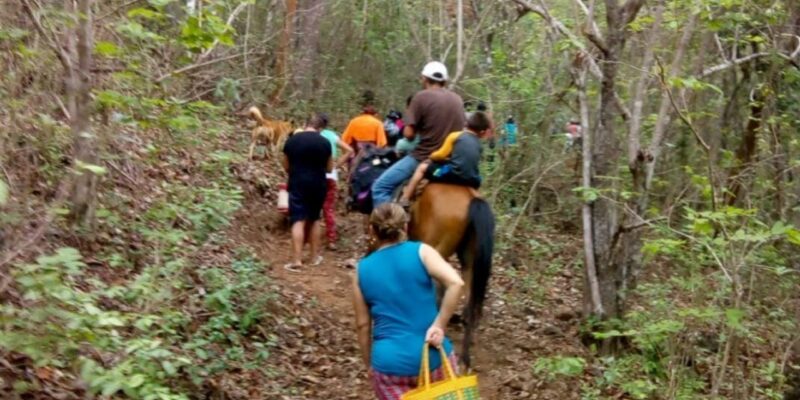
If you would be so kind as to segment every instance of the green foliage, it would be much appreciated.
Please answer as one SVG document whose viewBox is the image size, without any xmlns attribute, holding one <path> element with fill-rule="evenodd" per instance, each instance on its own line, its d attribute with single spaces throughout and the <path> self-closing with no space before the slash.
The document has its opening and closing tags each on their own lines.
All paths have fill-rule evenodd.
<svg viewBox="0 0 800 400">
<path fill-rule="evenodd" d="M 212 14 L 204 14 L 201 16 L 193 16 L 189 17 L 182 27 L 180 40 L 183 45 L 192 52 L 198 53 L 208 49 L 216 42 L 230 47 L 234 44 L 232 35 L 233 31 L 220 17 Z"/>
<path fill-rule="evenodd" d="M 2 326 L 1 347 L 27 355 L 38 366 L 48 366 L 74 370 L 87 380 L 90 391 L 109 396 L 121 390 L 133 399 L 152 399 L 161 393 L 171 399 L 186 399 L 187 397 L 173 395 L 164 378 L 163 370 L 151 364 L 155 358 L 176 359 L 175 355 L 161 348 L 161 342 L 152 340 L 146 352 L 132 346 L 134 339 L 126 340 L 122 335 L 126 326 L 137 317 L 133 314 L 108 309 L 101 304 L 106 286 L 95 279 L 87 288 L 86 282 L 86 266 L 77 250 L 70 248 L 61 248 L 54 255 L 38 257 L 35 263 L 23 266 L 14 273 L 26 303 L 22 306 L 4 305 L 0 310 L 0 322 Z M 89 355 L 92 351 L 98 354 L 124 354 L 121 361 L 109 369 L 102 366 Z M 189 365 L 187 359 L 177 360 Z"/>
<path fill-rule="evenodd" d="M 124 37 L 135 42 L 139 42 L 143 44 L 156 44 L 165 42 L 166 39 L 162 36 L 155 33 L 149 30 L 139 23 L 132 21 L 131 21 L 121 24 L 116 27 L 116 31 Z"/>
<path fill-rule="evenodd" d="M 586 366 L 586 359 L 579 357 L 559 357 L 553 357 L 541 358 L 536 361 L 534 365 L 534 371 L 537 373 L 543 373 L 550 379 L 555 379 L 562 376 L 571 377 L 582 375 Z"/>
<path fill-rule="evenodd" d="M 710 388 L 696 372 L 696 368 L 709 369 L 720 368 L 721 352 L 732 351 L 725 343 L 733 340 L 753 346 L 763 342 L 765 337 L 790 337 L 797 328 L 796 321 L 783 319 L 783 298 L 791 295 L 791 287 L 799 283 L 797 275 L 786 274 L 787 262 L 777 250 L 783 246 L 797 246 L 793 241 L 796 229 L 781 222 L 768 224 L 759 220 L 757 210 L 726 207 L 716 211 L 698 211 L 686 206 L 684 210 L 685 224 L 681 231 L 660 227 L 655 238 L 646 241 L 644 249 L 650 263 L 672 265 L 669 277 L 661 281 L 640 284 L 633 294 L 644 308 L 629 312 L 624 320 L 615 322 L 614 328 L 595 333 L 598 339 L 623 338 L 637 350 L 618 358 L 604 360 L 604 377 L 595 385 L 601 388 L 614 387 L 636 398 L 644 399 L 666 390 L 676 398 L 689 399 L 701 397 Z M 748 382 L 758 391 L 772 398 L 779 392 L 786 379 L 770 367 L 775 361 L 760 359 L 750 361 L 758 367 L 770 372 Z M 745 291 L 752 293 L 766 292 L 759 302 L 749 303 L 744 296 Z M 744 379 L 736 375 L 730 379 Z M 748 281 L 746 288 L 740 285 Z"/>
<path fill-rule="evenodd" d="M 0 206 L 1 206 L 5 205 L 8 200 L 9 196 L 9 190 L 8 186 L 4 180 L 0 179 Z"/>
</svg>

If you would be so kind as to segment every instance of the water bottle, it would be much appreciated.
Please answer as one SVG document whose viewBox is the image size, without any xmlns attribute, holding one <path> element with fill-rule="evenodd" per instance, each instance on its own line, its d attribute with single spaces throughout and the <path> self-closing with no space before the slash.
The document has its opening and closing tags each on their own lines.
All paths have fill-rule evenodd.
<svg viewBox="0 0 800 400">
<path fill-rule="evenodd" d="M 287 184 L 282 182 L 279 186 L 279 191 L 277 201 L 277 207 L 279 212 L 283 213 L 287 213 L 289 208 L 289 195 L 287 189 Z"/>
</svg>

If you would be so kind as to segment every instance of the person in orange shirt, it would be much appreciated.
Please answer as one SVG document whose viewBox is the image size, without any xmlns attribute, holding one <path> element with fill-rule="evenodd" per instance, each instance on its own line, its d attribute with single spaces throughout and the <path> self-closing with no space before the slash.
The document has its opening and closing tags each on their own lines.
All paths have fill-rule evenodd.
<svg viewBox="0 0 800 400">
<path fill-rule="evenodd" d="M 343 133 L 341 139 L 346 144 L 354 148 L 358 155 L 364 147 L 370 145 L 381 148 L 387 146 L 387 139 L 383 124 L 376 116 L 377 112 L 373 106 L 367 105 L 362 109 L 362 114 L 352 119 Z"/>
</svg>

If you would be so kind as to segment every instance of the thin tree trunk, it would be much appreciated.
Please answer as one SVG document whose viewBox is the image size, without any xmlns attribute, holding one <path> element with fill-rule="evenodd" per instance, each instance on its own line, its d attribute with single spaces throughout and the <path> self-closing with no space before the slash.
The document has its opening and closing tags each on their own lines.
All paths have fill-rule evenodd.
<svg viewBox="0 0 800 400">
<path fill-rule="evenodd" d="M 585 200 L 582 206 L 582 217 L 584 244 L 585 275 L 585 284 L 587 289 L 584 293 L 589 293 L 584 303 L 584 315 L 605 315 L 599 287 L 594 251 L 594 246 L 592 216 L 592 204 Z M 593 148 L 593 135 L 590 129 L 589 104 L 586 93 L 586 75 L 587 67 L 583 59 L 586 55 L 579 58 L 580 65 L 575 66 L 575 80 L 578 90 L 578 94 L 583 142 L 582 185 L 584 190 L 591 190 L 592 180 L 592 153 L 589 149 Z"/>
<path fill-rule="evenodd" d="M 314 98 L 312 91 L 314 84 L 314 57 L 319 54 L 320 30 L 319 26 L 326 9 L 326 1 L 322 0 L 304 0 L 302 10 L 299 14 L 299 36 L 296 49 L 294 53 L 298 55 L 298 59 L 292 71 L 293 83 L 293 90 L 299 92 L 299 98 L 305 100 Z"/>
<path fill-rule="evenodd" d="M 726 193 L 726 204 L 733 205 L 740 199 L 743 193 L 746 170 L 751 166 L 757 150 L 757 140 L 758 134 L 762 129 L 764 106 L 764 97 L 759 90 L 758 92 L 750 102 L 750 112 L 742 140 L 736 153 L 737 164 L 729 176 L 729 180 L 728 189 Z"/>
<path fill-rule="evenodd" d="M 656 12 L 656 21 L 648 43 L 643 63 L 643 74 L 635 95 L 634 108 L 628 134 L 628 166 L 631 173 L 634 196 L 627 203 L 628 209 L 623 219 L 623 223 L 612 240 L 612 246 L 622 246 L 616 253 L 614 263 L 619 266 L 619 290 L 624 294 L 631 286 L 635 285 L 635 279 L 642 264 L 642 229 L 641 218 L 648 206 L 650 185 L 656 157 L 661 151 L 664 133 L 669 121 L 669 99 L 663 96 L 653 140 L 647 151 L 642 151 L 640 136 L 644 92 L 650 77 L 650 71 L 654 61 L 654 48 L 658 40 L 660 20 L 663 12 L 663 7 L 659 7 Z M 670 75 L 678 76 L 685 51 L 693 35 L 696 16 L 691 17 L 688 25 L 685 29 L 674 55 Z"/>
<path fill-rule="evenodd" d="M 660 106 L 651 144 L 649 147 L 649 153 L 653 160 L 646 167 L 646 175 L 644 184 L 645 190 L 648 190 L 651 186 L 657 160 L 660 155 L 667 128 L 671 120 L 671 106 L 667 93 L 663 91 Z M 678 44 L 669 72 L 669 77 L 672 78 L 679 76 L 685 52 L 693 35 L 698 15 L 693 13 L 683 31 L 683 34 Z"/>
<path fill-rule="evenodd" d="M 274 74 L 275 78 L 278 82 L 270 98 L 270 103 L 274 105 L 278 103 L 282 96 L 288 83 L 287 71 L 290 58 L 291 48 L 291 41 L 294 30 L 294 21 L 297 9 L 297 0 L 285 0 L 285 15 L 277 52 L 277 60 L 275 66 Z"/>
<path fill-rule="evenodd" d="M 97 183 L 98 177 L 96 173 L 85 167 L 97 165 L 96 144 L 96 136 L 92 133 L 90 116 L 92 107 L 91 90 L 91 69 L 92 65 L 93 35 L 92 0 L 79 0 L 76 16 L 77 24 L 77 65 L 70 77 L 74 80 L 67 89 L 73 93 L 68 96 L 73 104 L 72 119 L 70 123 L 74 139 L 75 166 L 78 174 L 72 188 L 71 195 L 71 212 L 73 220 L 92 230 L 95 218 Z"/>
</svg>

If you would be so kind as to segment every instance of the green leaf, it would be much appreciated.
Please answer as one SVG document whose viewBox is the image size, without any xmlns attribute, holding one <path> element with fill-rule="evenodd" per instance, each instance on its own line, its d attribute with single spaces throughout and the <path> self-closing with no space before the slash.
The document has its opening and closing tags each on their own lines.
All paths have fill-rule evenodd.
<svg viewBox="0 0 800 400">
<path fill-rule="evenodd" d="M 130 378 L 128 382 L 128 386 L 132 388 L 135 388 L 140 386 L 145 382 L 146 378 L 144 375 L 140 374 L 136 374 Z"/>
<path fill-rule="evenodd" d="M 787 238 L 789 242 L 794 244 L 800 246 L 800 230 L 799 230 L 792 228 L 786 232 Z"/>
<path fill-rule="evenodd" d="M 726 322 L 730 327 L 734 328 L 739 329 L 743 328 L 742 321 L 745 315 L 744 311 L 740 309 L 736 308 L 730 308 L 725 310 Z"/>
<path fill-rule="evenodd" d="M 113 382 L 108 382 L 103 388 L 101 392 L 103 396 L 109 396 L 117 392 L 122 388 L 122 384 L 121 383 L 116 381 L 111 381 Z"/>
<path fill-rule="evenodd" d="M 175 0 L 148 0 L 148 3 L 157 8 L 161 9 L 167 5 L 173 2 Z"/>
<path fill-rule="evenodd" d="M 118 55 L 121 53 L 119 47 L 115 43 L 106 41 L 98 41 L 95 45 L 95 50 L 94 48 L 95 53 L 101 56 L 108 57 L 113 57 Z"/>
<path fill-rule="evenodd" d="M 148 30 L 145 27 L 138 23 L 131 21 L 117 26 L 116 31 L 130 39 L 146 41 L 160 42 L 164 40 L 163 37 Z"/>
<path fill-rule="evenodd" d="M 1 178 L 0 181 L 0 206 L 2 206 L 6 204 L 8 200 L 9 196 L 9 189 L 7 184 Z"/>
<path fill-rule="evenodd" d="M 103 175 L 107 173 L 107 171 L 104 167 L 96 165 L 90 164 L 85 163 L 79 160 L 76 161 L 76 166 L 77 168 L 82 170 L 86 170 L 95 174 L 96 175 Z"/>
<path fill-rule="evenodd" d="M 534 366 L 534 370 L 538 373 L 544 372 L 548 374 L 551 378 L 559 375 L 568 376 L 577 376 L 582 374 L 586 365 L 586 360 L 579 357 L 555 357 L 551 358 L 541 358 L 537 360 Z"/>
<path fill-rule="evenodd" d="M 789 226 L 783 223 L 783 221 L 777 221 L 772 227 L 770 232 L 773 235 L 779 236 L 784 234 L 791 230 L 791 226 Z"/>
<path fill-rule="evenodd" d="M 599 198 L 599 193 L 598 189 L 590 187 L 579 187 L 571 190 L 578 193 L 582 198 L 584 202 L 593 202 Z"/>
<path fill-rule="evenodd" d="M 692 230 L 696 233 L 705 235 L 709 236 L 713 233 L 714 229 L 712 223 L 707 219 L 703 218 L 699 218 L 694 221 L 692 226 Z"/>
<path fill-rule="evenodd" d="M 170 361 L 166 360 L 165 360 L 163 361 L 162 362 L 162 367 L 167 374 L 168 376 L 172 376 L 176 374 L 177 373 L 177 369 Z"/>
<path fill-rule="evenodd" d="M 118 327 L 125 326 L 125 324 L 123 320 L 115 316 L 106 314 L 107 315 L 102 315 L 98 318 L 98 322 L 97 322 L 99 326 L 114 326 Z"/>
<path fill-rule="evenodd" d="M 134 18 L 139 17 L 143 19 L 159 19 L 164 17 L 164 14 L 158 12 L 151 9 L 145 8 L 139 7 L 141 8 L 135 8 L 129 11 L 127 14 L 129 18 Z"/>
</svg>

